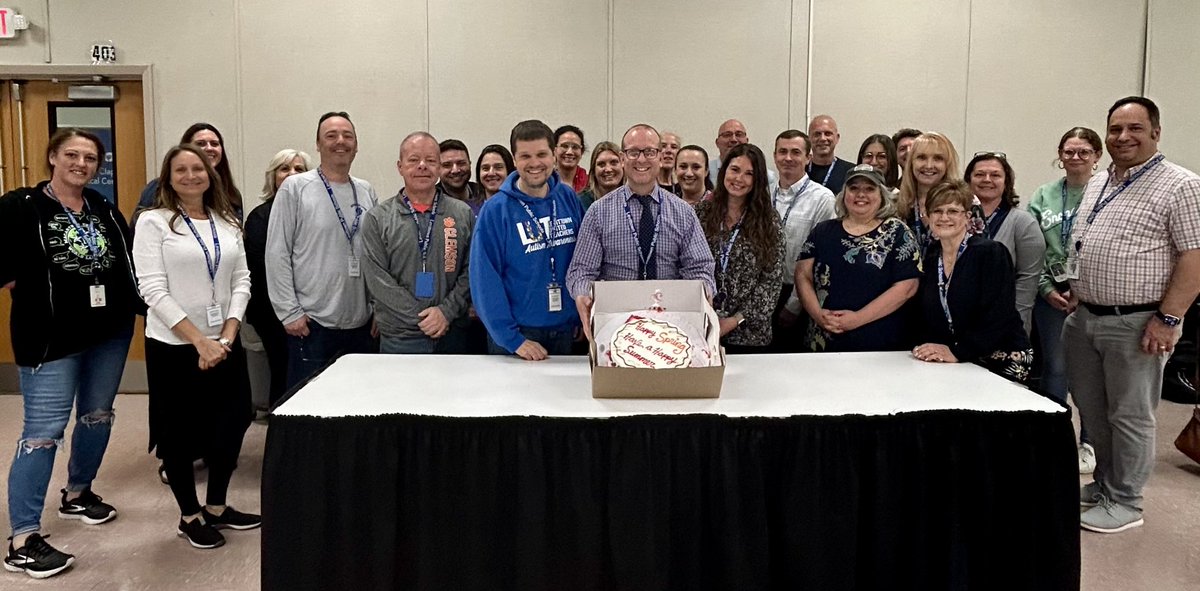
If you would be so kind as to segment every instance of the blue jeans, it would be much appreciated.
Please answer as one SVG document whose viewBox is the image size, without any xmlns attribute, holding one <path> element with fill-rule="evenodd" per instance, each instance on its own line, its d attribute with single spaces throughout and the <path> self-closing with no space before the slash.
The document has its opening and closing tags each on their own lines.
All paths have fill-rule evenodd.
<svg viewBox="0 0 1200 591">
<path fill-rule="evenodd" d="M 334 360 L 344 354 L 377 352 L 377 346 L 370 332 L 370 323 L 358 328 L 350 329 L 339 329 L 327 328 L 310 319 L 308 323 L 309 335 L 304 338 L 287 335 L 288 355 L 288 373 L 287 386 L 289 390 L 320 371 Z"/>
<path fill-rule="evenodd" d="M 570 355 L 572 351 L 572 344 L 574 340 L 574 327 L 541 328 L 531 327 L 519 327 L 521 334 L 528 340 L 535 341 L 545 348 L 549 355 Z M 507 355 L 516 353 L 506 350 L 495 342 L 489 334 L 488 341 L 488 353 L 495 355 Z"/>
<path fill-rule="evenodd" d="M 9 474 L 8 487 L 9 512 L 13 535 L 40 531 L 40 521 L 58 447 L 62 446 L 66 427 L 74 404 L 77 418 L 72 440 L 68 471 L 67 491 L 76 492 L 89 488 L 99 469 L 109 440 L 114 417 L 113 402 L 120 382 L 132 336 L 132 327 L 129 331 L 84 351 L 34 367 L 19 367 L 20 384 L 23 396 L 24 418 L 23 430 Z"/>
<path fill-rule="evenodd" d="M 1035 302 L 1033 310 L 1034 321 L 1037 326 L 1042 353 L 1042 361 L 1043 365 L 1040 389 L 1044 395 L 1062 404 L 1067 406 L 1068 390 L 1067 371 L 1062 339 L 1062 330 L 1068 314 L 1056 309 L 1039 296 Z M 1080 442 L 1089 442 L 1085 428 L 1081 425 Z"/>
<path fill-rule="evenodd" d="M 380 345 L 380 353 L 389 354 L 465 354 L 467 350 L 467 332 L 465 328 L 452 327 L 440 338 L 435 340 L 424 336 L 414 337 L 391 337 L 381 334 Z"/>
</svg>

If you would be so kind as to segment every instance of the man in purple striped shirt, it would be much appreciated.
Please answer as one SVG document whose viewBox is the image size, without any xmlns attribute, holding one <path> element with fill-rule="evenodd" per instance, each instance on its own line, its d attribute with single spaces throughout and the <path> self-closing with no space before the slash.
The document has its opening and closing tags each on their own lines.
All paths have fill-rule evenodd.
<svg viewBox="0 0 1200 591">
<path fill-rule="evenodd" d="M 715 263 L 694 210 L 680 198 L 658 187 L 656 177 L 660 164 L 660 134 L 648 124 L 637 124 L 623 135 L 621 159 L 627 184 L 594 203 L 585 215 L 579 231 L 574 255 L 566 276 L 566 285 L 575 301 L 586 331 L 592 303 L 592 285 L 594 281 L 615 280 L 694 279 L 703 281 L 709 295 L 715 292 L 714 273 Z"/>
</svg>

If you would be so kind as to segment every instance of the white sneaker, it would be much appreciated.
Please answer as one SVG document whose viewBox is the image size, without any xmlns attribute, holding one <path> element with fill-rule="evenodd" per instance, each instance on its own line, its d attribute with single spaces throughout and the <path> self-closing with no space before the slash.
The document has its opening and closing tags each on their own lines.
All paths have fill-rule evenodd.
<svg viewBox="0 0 1200 591">
<path fill-rule="evenodd" d="M 1095 451 L 1092 445 L 1087 443 L 1081 443 L 1078 447 L 1078 461 L 1080 474 L 1092 474 L 1095 469 L 1096 465 Z"/>
</svg>

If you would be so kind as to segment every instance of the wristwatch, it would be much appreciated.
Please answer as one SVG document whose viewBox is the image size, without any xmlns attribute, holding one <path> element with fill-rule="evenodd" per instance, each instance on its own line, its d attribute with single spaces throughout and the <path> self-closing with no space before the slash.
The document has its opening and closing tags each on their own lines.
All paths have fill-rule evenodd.
<svg viewBox="0 0 1200 591">
<path fill-rule="evenodd" d="M 233 342 L 229 339 L 224 337 L 222 337 L 218 339 L 218 343 L 226 347 L 230 347 L 232 343 Z"/>
<path fill-rule="evenodd" d="M 1155 317 L 1166 326 L 1171 327 L 1176 327 L 1182 322 L 1182 318 L 1173 315 L 1167 314 L 1160 310 L 1155 312 Z"/>
</svg>

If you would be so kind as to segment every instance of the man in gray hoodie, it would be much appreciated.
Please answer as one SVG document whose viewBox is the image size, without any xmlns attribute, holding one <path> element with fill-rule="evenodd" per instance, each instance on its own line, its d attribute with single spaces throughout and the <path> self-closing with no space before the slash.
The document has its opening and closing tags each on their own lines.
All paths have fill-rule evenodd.
<svg viewBox="0 0 1200 591">
<path fill-rule="evenodd" d="M 363 269 L 381 337 L 381 353 L 465 353 L 470 291 L 468 276 L 469 247 L 474 226 L 474 215 L 466 203 L 450 196 L 437 184 L 441 173 L 441 158 L 438 141 L 427 132 L 413 132 L 401 144 L 397 166 L 405 186 L 395 197 L 368 211 L 363 223 L 364 258 Z"/>
</svg>

